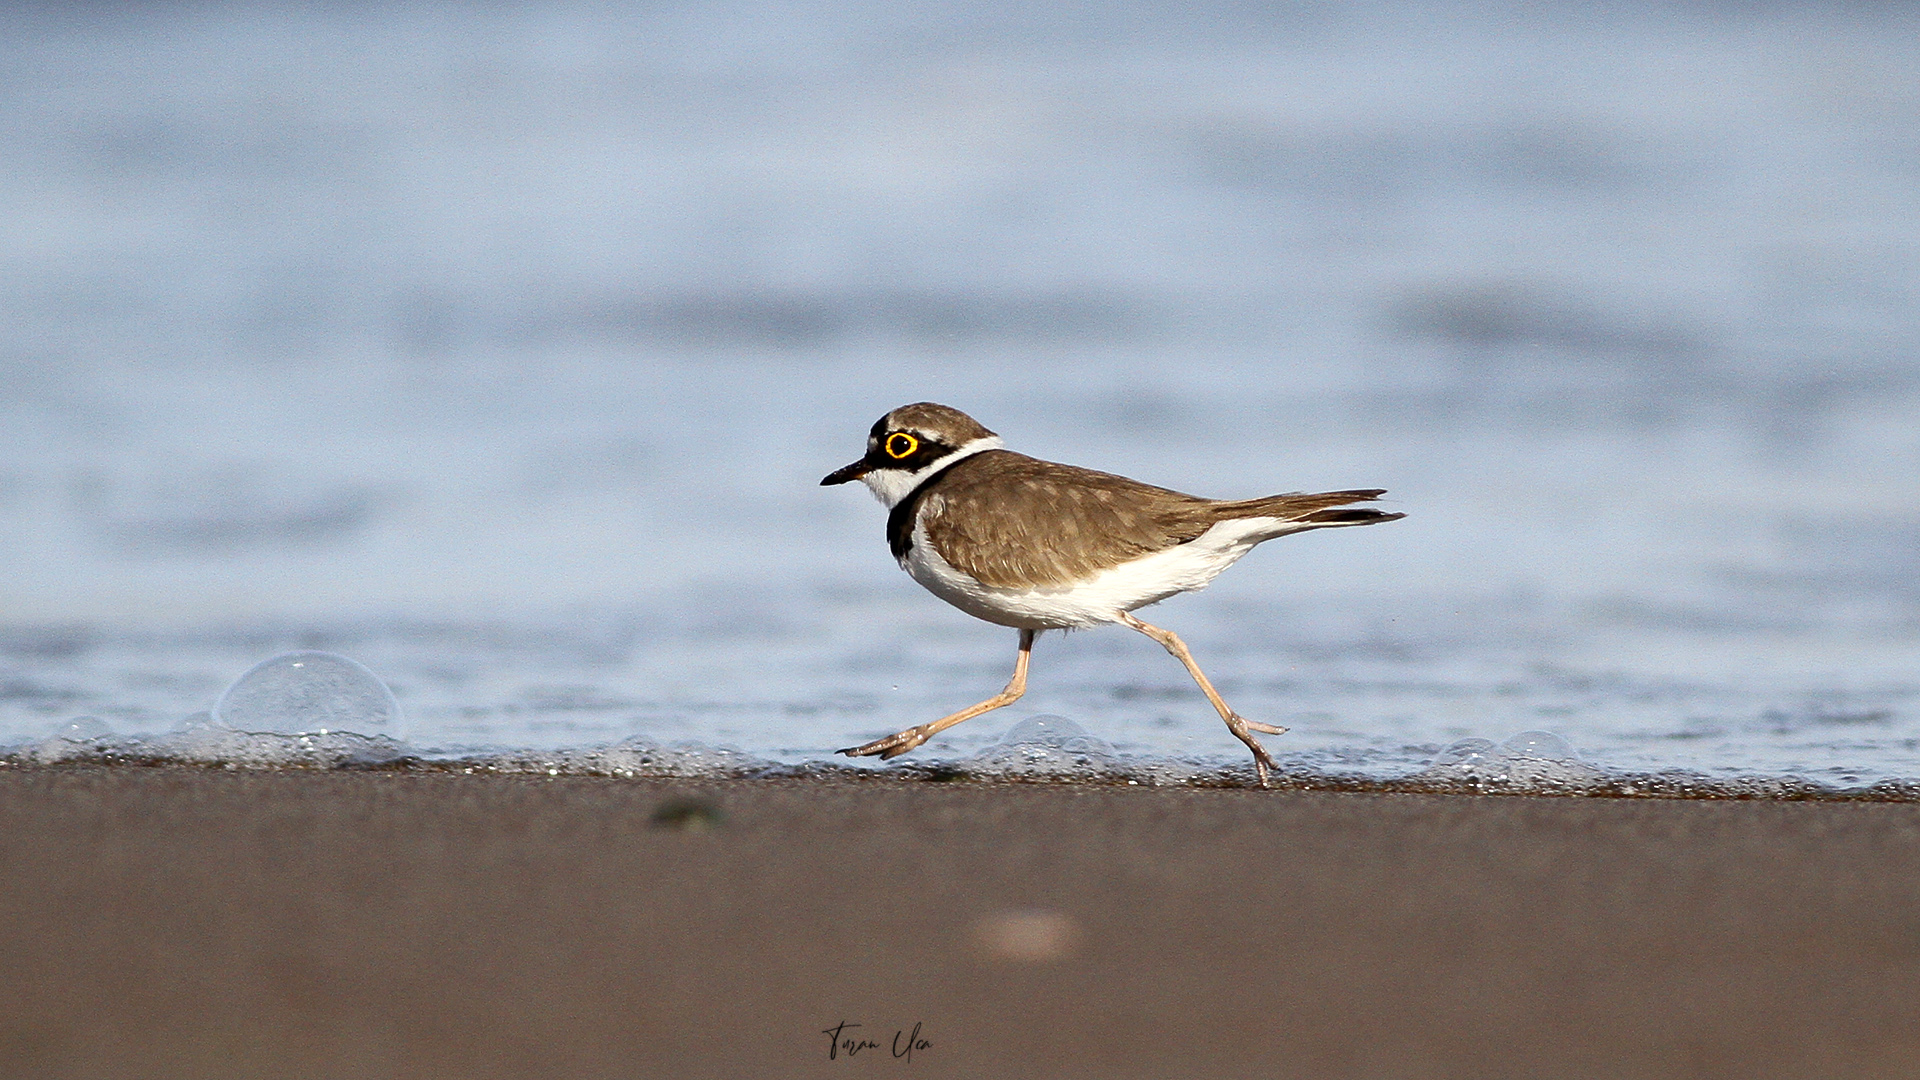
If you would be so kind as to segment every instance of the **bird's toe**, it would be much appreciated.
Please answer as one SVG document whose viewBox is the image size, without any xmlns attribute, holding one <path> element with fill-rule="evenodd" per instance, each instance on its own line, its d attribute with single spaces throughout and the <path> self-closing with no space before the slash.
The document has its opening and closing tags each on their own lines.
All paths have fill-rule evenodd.
<svg viewBox="0 0 1920 1080">
<path fill-rule="evenodd" d="M 838 752 L 848 756 L 867 756 L 878 755 L 884 760 L 899 756 L 913 749 L 925 741 L 927 736 L 916 729 L 911 729 L 856 747 L 844 749 Z"/>
</svg>

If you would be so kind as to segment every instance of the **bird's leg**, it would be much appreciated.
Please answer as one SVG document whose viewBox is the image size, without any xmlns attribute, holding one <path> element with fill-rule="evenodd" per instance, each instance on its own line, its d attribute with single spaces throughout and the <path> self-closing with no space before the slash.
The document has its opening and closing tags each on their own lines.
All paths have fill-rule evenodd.
<svg viewBox="0 0 1920 1080">
<path fill-rule="evenodd" d="M 884 759 L 890 759 L 912 750 L 943 730 L 983 713 L 1011 704 L 1024 694 L 1031 652 L 1037 631 L 1022 628 L 1019 639 L 1019 649 L 1013 676 L 1003 691 L 991 698 L 945 717 L 857 747 L 843 749 L 837 752 L 850 756 L 880 755 Z"/>
<path fill-rule="evenodd" d="M 1128 626 L 1145 634 L 1162 645 L 1183 664 L 1216 709 L 1232 733 L 1253 752 L 1260 786 L 1269 787 L 1269 772 L 1275 765 L 1267 752 L 1252 736 L 1253 730 L 1268 734 L 1282 734 L 1286 728 L 1246 720 L 1230 709 L 1198 666 L 1184 643 L 1174 632 L 1148 624 L 1123 611 L 1118 613 L 1119 620 Z"/>
</svg>

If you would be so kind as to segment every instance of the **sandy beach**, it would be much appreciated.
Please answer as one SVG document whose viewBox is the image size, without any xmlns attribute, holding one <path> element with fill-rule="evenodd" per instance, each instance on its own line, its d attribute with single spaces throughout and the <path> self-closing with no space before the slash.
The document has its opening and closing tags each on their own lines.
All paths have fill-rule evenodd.
<svg viewBox="0 0 1920 1080">
<path fill-rule="evenodd" d="M 242 773 L 173 768 L 16 769 L 0 775 L 0 1075 L 23 1077 L 1231 1077 L 1889 1077 L 1920 1076 L 1920 804 L 1384 795 L 919 782 L 649 781 L 398 773 Z"/>
</svg>

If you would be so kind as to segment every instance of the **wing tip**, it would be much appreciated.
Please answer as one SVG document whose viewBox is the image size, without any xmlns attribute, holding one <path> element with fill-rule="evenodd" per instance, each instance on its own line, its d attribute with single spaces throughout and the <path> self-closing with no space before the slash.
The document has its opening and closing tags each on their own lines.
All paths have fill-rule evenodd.
<svg viewBox="0 0 1920 1080">
<path fill-rule="evenodd" d="M 1299 523 L 1322 525 L 1368 525 L 1405 518 L 1405 513 L 1361 508 L 1342 507 L 1317 511 L 1295 519 Z"/>
</svg>

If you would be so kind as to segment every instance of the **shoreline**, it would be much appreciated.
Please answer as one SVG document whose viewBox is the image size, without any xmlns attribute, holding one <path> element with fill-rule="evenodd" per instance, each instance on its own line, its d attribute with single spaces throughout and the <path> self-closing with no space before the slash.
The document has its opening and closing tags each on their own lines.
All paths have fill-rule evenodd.
<svg viewBox="0 0 1920 1080">
<path fill-rule="evenodd" d="M 700 769 L 607 762 L 604 749 L 552 751 L 510 751 L 463 757 L 424 757 L 412 754 L 362 758 L 331 751 L 312 752 L 307 757 L 268 761 L 175 758 L 120 749 L 74 752 L 49 760 L 30 749 L 0 752 L 0 774 L 121 769 L 254 774 L 368 774 L 599 779 L 623 781 L 714 783 L 786 781 L 827 784 L 936 784 L 1261 791 L 1250 767 L 1191 768 L 1169 776 L 1156 770 L 1155 761 L 1135 762 L 1135 768 L 1006 770 L 981 767 L 968 760 L 921 759 L 871 769 L 830 760 L 791 765 L 739 760 Z M 1390 778 L 1283 770 L 1275 770 L 1269 792 L 1562 798 L 1869 803 L 1920 803 L 1920 779 L 1885 779 L 1864 786 L 1836 787 L 1797 776 L 1719 778 L 1673 770 L 1656 773 L 1592 772 L 1577 779 L 1439 777 L 1422 773 Z"/>
<path fill-rule="evenodd" d="M 1043 783 L 639 779 L 389 771 L 56 766 L 0 769 L 0 1058 L 24 1076 L 364 1076 L 427 1077 L 842 1076 L 905 1069 L 916 1075 L 1437 1077 L 1910 1076 L 1920 1044 L 1920 804 L 1864 801 L 1513 797 Z M 880 1036 L 848 1057 L 825 1034 L 843 1022 Z"/>
</svg>

